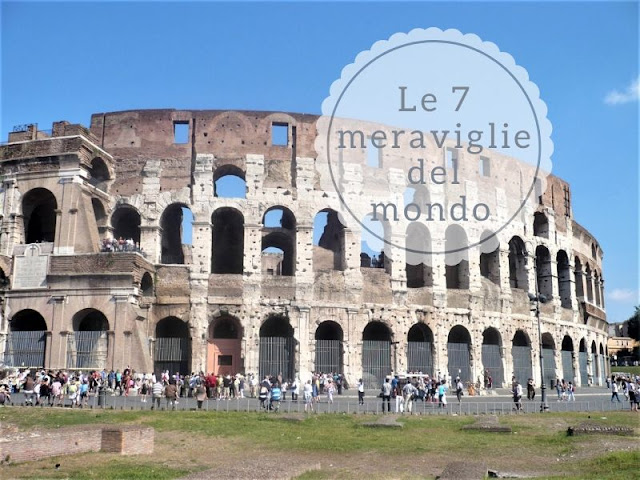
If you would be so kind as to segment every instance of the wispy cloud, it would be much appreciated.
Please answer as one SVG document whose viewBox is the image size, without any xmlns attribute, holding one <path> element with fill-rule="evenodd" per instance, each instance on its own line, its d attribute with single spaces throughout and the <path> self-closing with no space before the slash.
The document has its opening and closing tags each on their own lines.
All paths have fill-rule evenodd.
<svg viewBox="0 0 640 480">
<path fill-rule="evenodd" d="M 604 102 L 609 105 L 616 105 L 628 103 L 637 101 L 640 97 L 640 76 L 632 82 L 623 92 L 617 90 L 613 90 L 608 93 L 604 99 Z"/>
<path fill-rule="evenodd" d="M 634 290 L 630 289 L 614 289 L 608 294 L 608 299 L 619 302 L 627 302 L 634 301 L 638 300 L 638 292 Z"/>
</svg>

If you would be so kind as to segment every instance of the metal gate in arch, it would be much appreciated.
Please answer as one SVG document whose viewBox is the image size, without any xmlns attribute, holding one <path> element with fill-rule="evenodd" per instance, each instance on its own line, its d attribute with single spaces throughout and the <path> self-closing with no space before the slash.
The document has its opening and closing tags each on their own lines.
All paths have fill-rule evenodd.
<svg viewBox="0 0 640 480">
<path fill-rule="evenodd" d="M 329 372 L 342 373 L 342 342 L 339 340 L 316 340 L 315 351 L 315 372 Z"/>
<path fill-rule="evenodd" d="M 157 375 L 166 370 L 172 375 L 178 372 L 184 375 L 189 374 L 189 361 L 191 354 L 190 339 L 183 337 L 160 337 L 155 340 L 154 357 L 154 370 Z"/>
<path fill-rule="evenodd" d="M 407 368 L 409 372 L 421 372 L 433 376 L 433 346 L 431 342 L 408 342 L 407 355 Z"/>
<path fill-rule="evenodd" d="M 469 343 L 447 343 L 448 359 L 448 370 L 453 382 L 458 375 L 463 382 L 468 382 L 472 381 L 470 363 Z"/>
<path fill-rule="evenodd" d="M 489 371 L 493 381 L 493 386 L 502 386 L 504 379 L 504 370 L 502 358 L 500 352 L 500 346 L 493 344 L 482 344 L 482 362 L 485 371 Z"/>
<path fill-rule="evenodd" d="M 562 374 L 564 379 L 568 382 L 570 381 L 573 382 L 575 374 L 573 366 L 572 357 L 572 351 L 561 351 L 562 366 L 563 372 Z"/>
<path fill-rule="evenodd" d="M 365 388 L 370 389 L 379 389 L 386 376 L 392 374 L 391 363 L 391 341 L 382 341 L 364 340 L 362 353 L 363 379 Z"/>
<path fill-rule="evenodd" d="M 33 367 L 40 368 L 44 367 L 44 363 L 46 342 L 46 331 L 10 331 L 7 336 L 5 351 L 4 362 L 7 366 L 18 367 Z"/>
<path fill-rule="evenodd" d="M 259 362 L 259 374 L 261 379 L 268 375 L 275 377 L 282 375 L 283 380 L 294 379 L 295 371 L 294 365 L 295 353 L 295 339 L 292 337 L 260 337 Z"/>
<path fill-rule="evenodd" d="M 512 346 L 513 374 L 520 384 L 525 385 L 529 378 L 533 378 L 533 374 L 531 354 L 531 346 Z"/>
<path fill-rule="evenodd" d="M 544 377 L 546 385 L 550 387 L 554 384 L 556 379 L 556 372 L 555 353 L 553 349 L 549 349 L 543 348 L 544 373 Z"/>
<path fill-rule="evenodd" d="M 582 386 L 588 386 L 588 372 L 587 368 L 588 364 L 588 352 L 579 352 L 579 367 L 581 383 Z"/>
</svg>

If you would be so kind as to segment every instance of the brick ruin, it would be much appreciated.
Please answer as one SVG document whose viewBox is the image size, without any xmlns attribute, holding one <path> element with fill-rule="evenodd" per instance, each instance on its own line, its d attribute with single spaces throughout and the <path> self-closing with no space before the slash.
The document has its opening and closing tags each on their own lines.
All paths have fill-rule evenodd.
<svg viewBox="0 0 640 480">
<path fill-rule="evenodd" d="M 569 184 L 551 175 L 535 209 L 525 211 L 500 234 L 495 251 L 477 255 L 471 251 L 458 265 L 448 266 L 435 255 L 430 265 L 408 265 L 398 251 L 386 256 L 375 269 L 361 250 L 361 224 L 339 215 L 340 201 L 335 193 L 321 187 L 314 149 L 317 116 L 291 113 L 230 111 L 136 110 L 92 115 L 90 128 L 61 121 L 49 133 L 32 126 L 12 134 L 0 148 L 2 178 L 0 232 L 0 276 L 3 303 L 0 324 L 0 356 L 8 365 L 52 368 L 166 370 L 274 374 L 307 379 L 312 371 L 342 371 L 352 384 L 362 377 L 370 387 L 392 371 L 448 372 L 474 381 L 489 369 L 496 383 L 507 385 L 515 374 L 522 383 L 530 376 L 540 381 L 538 349 L 542 344 L 545 354 L 545 379 L 572 378 L 578 385 L 603 384 L 608 369 L 607 336 L 602 267 L 603 252 L 596 239 L 573 219 Z M 364 158 L 344 165 L 352 184 L 365 177 L 393 184 L 393 170 L 383 163 L 371 167 Z M 551 301 L 540 305 L 542 339 L 527 294 L 536 285 Z M 192 223 L 192 239 L 183 230 L 185 216 Z M 402 239 L 405 232 L 391 231 L 384 234 Z M 470 239 L 480 233 L 465 232 Z"/>
</svg>

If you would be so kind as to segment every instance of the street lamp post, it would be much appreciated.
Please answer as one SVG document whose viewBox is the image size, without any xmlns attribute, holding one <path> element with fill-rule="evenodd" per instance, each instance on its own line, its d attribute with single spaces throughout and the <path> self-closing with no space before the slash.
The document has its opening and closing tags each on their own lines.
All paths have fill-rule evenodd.
<svg viewBox="0 0 640 480">
<path fill-rule="evenodd" d="M 539 294 L 538 288 L 537 267 L 537 258 L 534 250 L 532 254 L 533 262 L 535 292 L 535 296 L 528 292 L 528 295 L 530 302 L 535 302 L 535 310 L 537 322 L 539 343 L 539 357 L 541 380 L 541 398 L 540 413 L 548 412 L 549 408 L 546 396 L 546 387 L 544 375 L 544 363 L 543 348 L 541 328 L 540 312 L 539 303 L 546 303 L 547 299 L 545 295 Z"/>
</svg>

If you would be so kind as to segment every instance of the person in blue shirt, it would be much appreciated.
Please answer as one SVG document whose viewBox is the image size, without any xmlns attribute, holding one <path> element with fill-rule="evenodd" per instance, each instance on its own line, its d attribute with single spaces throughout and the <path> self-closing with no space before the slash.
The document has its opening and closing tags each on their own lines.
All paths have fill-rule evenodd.
<svg viewBox="0 0 640 480">
<path fill-rule="evenodd" d="M 280 402 L 282 393 L 282 391 L 279 383 L 275 383 L 271 388 L 270 409 L 271 409 L 277 412 L 279 411 Z"/>
<path fill-rule="evenodd" d="M 438 393 L 439 407 L 446 408 L 447 403 L 446 394 L 446 393 L 448 389 L 446 385 L 446 380 L 442 379 L 440 384 L 438 388 Z"/>
</svg>

